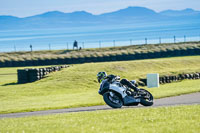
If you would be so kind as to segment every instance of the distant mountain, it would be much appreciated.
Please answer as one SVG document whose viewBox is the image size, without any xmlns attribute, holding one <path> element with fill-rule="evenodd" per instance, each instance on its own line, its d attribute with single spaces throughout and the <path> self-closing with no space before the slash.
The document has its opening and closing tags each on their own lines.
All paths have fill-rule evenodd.
<svg viewBox="0 0 200 133">
<path fill-rule="evenodd" d="M 160 12 L 160 14 L 167 16 L 177 16 L 175 17 L 180 16 L 190 16 L 199 15 L 200 13 L 200 11 L 196 11 L 192 9 L 188 8 L 187 9 L 181 10 L 180 11 L 174 10 L 168 10 Z"/>
<path fill-rule="evenodd" d="M 113 12 L 109 13 L 105 13 L 98 16 L 99 17 L 105 20 L 113 22 L 121 22 L 119 23 L 123 22 L 127 23 L 128 22 L 136 22 L 147 21 L 159 18 L 162 18 L 162 16 L 154 11 L 150 9 L 142 7 L 130 7 L 123 9 Z"/>
<path fill-rule="evenodd" d="M 15 29 L 16 27 L 16 25 L 20 25 L 20 21 L 21 19 L 17 17 L 11 16 L 0 16 L 0 29 Z"/>
<path fill-rule="evenodd" d="M 70 13 L 65 13 L 57 11 L 53 11 L 33 16 L 22 18 L 15 17 L 11 16 L 0 16 L 0 29 L 6 30 L 9 29 L 27 29 L 48 28 L 56 28 L 84 26 L 110 25 L 117 24 L 138 23 L 163 22 L 172 20 L 175 21 L 181 20 L 182 21 L 188 21 L 191 19 L 200 19 L 200 11 L 195 11 L 191 9 L 187 9 L 179 11 L 173 10 L 168 10 L 158 13 L 150 9 L 142 7 L 127 7 L 129 8 L 122 9 L 114 12 L 106 13 L 98 15 L 94 15 L 90 13 L 83 11 L 78 11 Z M 185 18 L 186 16 L 187 20 Z"/>
<path fill-rule="evenodd" d="M 123 9 L 113 12 L 109 13 L 105 13 L 99 16 L 108 17 L 118 17 L 116 18 L 123 17 L 140 17 L 149 16 L 153 16 L 158 15 L 155 11 L 142 7 L 130 7 Z"/>
<path fill-rule="evenodd" d="M 91 14 L 84 11 L 78 11 L 70 13 L 65 13 L 57 11 L 51 11 L 53 12 L 49 12 L 42 14 L 33 16 L 24 18 L 25 19 L 52 19 L 71 20 L 69 21 L 79 19 L 83 20 L 86 19 L 90 19 L 95 16 Z"/>
</svg>

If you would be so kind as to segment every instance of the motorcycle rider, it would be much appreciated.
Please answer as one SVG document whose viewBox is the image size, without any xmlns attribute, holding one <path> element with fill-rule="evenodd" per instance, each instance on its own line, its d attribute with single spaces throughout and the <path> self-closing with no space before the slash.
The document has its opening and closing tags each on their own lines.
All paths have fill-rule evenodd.
<svg viewBox="0 0 200 133">
<path fill-rule="evenodd" d="M 112 78 L 117 76 L 113 75 L 107 75 L 106 72 L 98 72 L 97 77 L 99 83 L 101 83 L 103 80 L 108 79 L 112 79 Z M 123 85 L 125 85 L 133 89 L 134 89 L 135 92 L 138 92 L 138 88 L 136 86 L 126 79 L 123 79 L 119 82 Z"/>
</svg>

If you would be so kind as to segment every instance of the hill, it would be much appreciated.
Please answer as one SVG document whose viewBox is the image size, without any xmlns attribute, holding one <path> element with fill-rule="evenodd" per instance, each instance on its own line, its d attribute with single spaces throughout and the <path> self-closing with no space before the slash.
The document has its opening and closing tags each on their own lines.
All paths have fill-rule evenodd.
<svg viewBox="0 0 200 133">
<path fill-rule="evenodd" d="M 186 21 L 190 22 L 191 20 L 194 21 L 193 19 L 199 20 L 200 18 L 200 12 L 189 9 L 178 11 L 169 10 L 158 13 L 150 9 L 142 7 L 129 7 L 127 8 L 112 12 L 98 15 L 94 15 L 90 13 L 83 11 L 78 11 L 70 13 L 65 13 L 57 11 L 53 11 L 33 16 L 23 18 L 19 18 L 12 16 L 0 16 L 0 29 L 2 30 L 15 29 L 28 29 L 49 28 L 59 28 L 87 26 L 108 25 L 122 24 L 133 23 L 141 23 L 162 22 L 169 21 L 177 22 L 181 20 L 182 21 Z M 187 17 L 187 20 L 182 18 Z"/>
<path fill-rule="evenodd" d="M 181 10 L 177 11 L 179 10 L 166 10 L 159 13 L 166 16 L 175 16 L 173 17 L 182 16 L 193 16 L 197 15 L 197 17 L 200 13 L 200 11 L 196 11 L 192 9 L 188 8 L 187 9 Z"/>
</svg>

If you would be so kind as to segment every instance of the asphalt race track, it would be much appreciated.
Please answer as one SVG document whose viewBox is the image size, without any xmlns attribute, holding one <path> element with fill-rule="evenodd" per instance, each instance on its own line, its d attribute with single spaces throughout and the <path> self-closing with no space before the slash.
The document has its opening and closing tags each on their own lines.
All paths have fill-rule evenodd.
<svg viewBox="0 0 200 133">
<path fill-rule="evenodd" d="M 0 114 L 0 119 L 5 118 L 10 118 L 23 117 L 39 115 L 44 115 L 55 114 L 64 113 L 79 112 L 88 111 L 105 110 L 111 110 L 112 108 L 106 105 L 101 105 L 103 106 L 99 106 L 83 107 L 76 108 L 60 109 L 54 110 L 38 111 L 32 112 L 16 113 L 4 114 Z M 154 105 L 150 107 L 168 106 L 184 105 L 199 104 L 200 104 L 200 92 L 197 93 L 187 94 L 173 97 L 169 97 L 165 98 L 157 99 L 154 100 Z M 140 105 L 139 106 L 123 107 L 126 108 L 144 108 L 144 106 Z"/>
</svg>

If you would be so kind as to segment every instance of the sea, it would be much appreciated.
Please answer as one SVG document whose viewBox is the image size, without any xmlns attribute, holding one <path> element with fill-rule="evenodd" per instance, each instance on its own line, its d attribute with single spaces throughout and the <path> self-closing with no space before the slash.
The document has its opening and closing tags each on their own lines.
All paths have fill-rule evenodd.
<svg viewBox="0 0 200 133">
<path fill-rule="evenodd" d="M 172 43 L 192 41 L 200 41 L 200 22 L 193 21 L 189 22 L 167 23 L 160 22 L 135 24 L 109 25 L 94 26 L 80 27 L 62 28 L 44 29 L 38 29 L 6 30 L 0 30 L 0 52 L 8 52 L 27 51 L 34 50 L 32 51 L 45 50 L 73 49 L 73 42 L 76 40 L 78 43 L 78 48 L 84 49 L 87 48 L 95 48 L 112 47 L 133 45 L 148 44 Z"/>
</svg>

